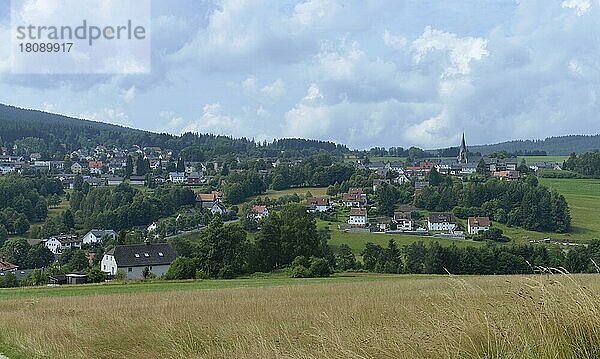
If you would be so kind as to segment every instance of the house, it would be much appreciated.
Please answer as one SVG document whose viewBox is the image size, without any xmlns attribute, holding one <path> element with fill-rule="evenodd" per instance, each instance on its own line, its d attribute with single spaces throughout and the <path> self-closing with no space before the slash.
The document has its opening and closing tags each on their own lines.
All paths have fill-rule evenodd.
<svg viewBox="0 0 600 359">
<path fill-rule="evenodd" d="M 220 203 L 221 203 L 223 195 L 223 193 L 218 191 L 213 191 L 210 193 L 201 193 L 196 195 L 196 201 L 200 203 L 202 210 L 207 209 L 212 210 L 215 204 Z"/>
<path fill-rule="evenodd" d="M 429 187 L 429 182 L 423 181 L 416 181 L 414 185 L 414 193 L 415 195 L 420 194 L 423 190 L 425 188 Z"/>
<path fill-rule="evenodd" d="M 185 172 L 170 172 L 169 175 L 169 181 L 173 183 L 181 183 L 181 184 L 185 183 Z"/>
<path fill-rule="evenodd" d="M 104 180 L 93 177 L 86 177 L 85 179 L 84 177 L 84 182 L 88 184 L 91 187 L 100 187 L 105 185 L 105 181 Z"/>
<path fill-rule="evenodd" d="M 349 188 L 348 192 L 343 195 L 343 202 L 346 207 L 361 207 L 366 206 L 367 202 L 367 195 L 363 193 L 362 188 Z"/>
<path fill-rule="evenodd" d="M 368 222 L 367 209 L 365 208 L 351 208 L 350 211 L 348 222 L 349 225 L 353 226 L 364 227 L 366 226 Z"/>
<path fill-rule="evenodd" d="M 211 208 L 210 209 L 211 214 L 216 215 L 214 214 L 218 214 L 220 215 L 225 214 L 227 210 L 226 209 L 224 205 L 220 202 L 215 202 Z"/>
<path fill-rule="evenodd" d="M 112 240 L 116 240 L 117 234 L 115 231 L 111 230 L 92 229 L 83 237 L 82 242 L 85 244 L 94 244 L 102 242 L 103 238 L 107 238 Z"/>
<path fill-rule="evenodd" d="M 397 226 L 397 230 L 406 231 L 412 231 L 414 227 L 414 222 L 412 218 L 411 212 L 395 212 L 393 217 L 392 218 L 392 222 L 396 224 Z"/>
<path fill-rule="evenodd" d="M 490 221 L 489 217 L 469 217 L 468 220 L 468 233 L 471 234 L 476 234 L 480 232 L 481 231 L 486 231 L 490 229 Z"/>
<path fill-rule="evenodd" d="M 81 165 L 77 162 L 76 162 L 72 164 L 71 168 L 71 172 L 74 174 L 82 174 L 83 170 L 83 166 Z"/>
<path fill-rule="evenodd" d="M 331 210 L 332 210 L 332 205 L 331 207 L 330 199 L 326 197 L 310 197 L 306 199 L 309 213 L 310 212 L 327 212 Z"/>
<path fill-rule="evenodd" d="M 200 173 L 196 172 L 191 172 L 187 175 L 186 180 L 186 184 L 191 185 L 196 185 L 202 183 L 203 177 Z"/>
<path fill-rule="evenodd" d="M 406 175 L 402 173 L 397 177 L 393 179 L 392 180 L 393 183 L 401 185 L 405 184 L 410 182 L 410 180 Z"/>
<path fill-rule="evenodd" d="M 373 192 L 376 192 L 379 187 L 380 186 L 385 183 L 386 184 L 390 184 L 390 180 L 388 179 L 374 179 L 373 182 Z"/>
<path fill-rule="evenodd" d="M 251 207 L 251 211 L 253 214 L 255 219 L 258 220 L 265 218 L 269 216 L 269 212 L 267 206 L 263 205 L 255 205 Z"/>
<path fill-rule="evenodd" d="M 54 254 L 61 254 L 64 249 L 81 249 L 82 241 L 77 235 L 58 235 L 50 238 L 44 241 L 44 245 Z"/>
<path fill-rule="evenodd" d="M 105 180 L 107 185 L 110 186 L 117 186 L 123 183 L 124 179 L 125 178 L 111 175 L 103 175 L 102 178 L 103 179 Z"/>
<path fill-rule="evenodd" d="M 342 200 L 345 207 L 364 207 L 366 204 L 366 199 L 362 197 L 362 195 L 355 194 L 345 193 Z"/>
<path fill-rule="evenodd" d="M 162 243 L 160 244 L 152 244 L 148 242 L 143 244 L 127 245 L 117 245 L 112 249 L 105 253 L 101 262 L 101 271 L 115 276 L 120 269 L 124 272 L 127 279 L 142 279 L 145 268 L 159 277 L 167 272 L 171 264 L 176 259 L 176 253 L 170 245 Z"/>
<path fill-rule="evenodd" d="M 453 231 L 457 226 L 451 213 L 430 213 L 428 217 L 428 229 L 431 231 Z"/>
<path fill-rule="evenodd" d="M 148 232 L 156 232 L 158 228 L 158 224 L 155 222 L 154 222 L 148 226 L 147 229 Z"/>
<path fill-rule="evenodd" d="M 133 186 L 144 186 L 145 184 L 145 176 L 130 176 L 129 180 L 129 184 Z"/>
<path fill-rule="evenodd" d="M 91 161 L 89 162 L 88 163 L 88 167 L 91 175 L 92 174 L 100 175 L 103 173 L 103 169 L 102 171 L 104 165 L 102 161 Z"/>
<path fill-rule="evenodd" d="M 492 173 L 492 177 L 499 178 L 503 180 L 512 181 L 516 181 L 520 179 L 520 175 L 519 171 L 510 170 L 507 170 L 503 171 L 497 171 Z"/>
<path fill-rule="evenodd" d="M 18 268 L 19 267 L 9 262 L 2 258 L 0 258 L 0 272 L 16 271 Z"/>
</svg>

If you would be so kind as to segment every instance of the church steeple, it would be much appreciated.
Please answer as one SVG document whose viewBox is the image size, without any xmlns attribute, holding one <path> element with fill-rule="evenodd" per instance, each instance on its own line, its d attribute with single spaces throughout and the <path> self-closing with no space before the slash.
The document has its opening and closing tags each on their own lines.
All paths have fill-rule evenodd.
<svg viewBox="0 0 600 359">
<path fill-rule="evenodd" d="M 458 158 L 457 159 L 459 163 L 468 163 L 467 150 L 464 132 L 463 132 L 461 145 L 460 145 Z"/>
</svg>

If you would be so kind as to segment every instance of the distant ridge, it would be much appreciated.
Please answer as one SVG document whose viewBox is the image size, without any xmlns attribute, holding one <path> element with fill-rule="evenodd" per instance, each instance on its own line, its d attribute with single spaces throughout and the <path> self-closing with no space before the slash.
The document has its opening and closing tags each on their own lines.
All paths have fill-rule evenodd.
<svg viewBox="0 0 600 359">
<path fill-rule="evenodd" d="M 206 150 L 214 150 L 216 145 L 219 154 L 233 153 L 247 153 L 248 150 L 255 149 L 257 145 L 253 140 L 245 138 L 236 139 L 229 136 L 206 134 L 186 134 L 179 136 L 163 133 L 157 133 L 106 123 L 80 119 L 33 109 L 25 109 L 0 103 L 0 144 L 13 142 L 26 137 L 34 137 L 44 139 L 50 149 L 62 148 L 68 150 L 73 150 L 92 142 L 114 146 L 125 146 L 134 144 L 151 146 L 159 145 L 179 151 L 187 146 L 200 145 Z M 485 154 L 502 151 L 514 153 L 520 152 L 544 151 L 549 155 L 568 155 L 572 152 L 579 153 L 600 150 L 600 134 L 593 135 L 572 135 L 549 137 L 543 140 L 516 140 L 484 145 L 467 145 L 469 151 Z M 300 151 L 307 148 L 316 150 L 335 151 L 342 154 L 349 151 L 345 145 L 331 142 L 305 139 L 285 138 L 273 141 L 268 147 L 272 150 L 289 150 Z M 276 155 L 275 151 L 270 155 Z"/>
<path fill-rule="evenodd" d="M 581 153 L 600 150 L 600 133 L 593 135 L 567 135 L 563 136 L 549 137 L 543 140 L 514 140 L 495 144 L 468 146 L 469 150 L 473 152 L 481 152 L 483 155 L 495 152 L 504 151 L 511 153 L 520 152 L 544 151 L 549 155 L 568 155 L 573 152 Z"/>
</svg>

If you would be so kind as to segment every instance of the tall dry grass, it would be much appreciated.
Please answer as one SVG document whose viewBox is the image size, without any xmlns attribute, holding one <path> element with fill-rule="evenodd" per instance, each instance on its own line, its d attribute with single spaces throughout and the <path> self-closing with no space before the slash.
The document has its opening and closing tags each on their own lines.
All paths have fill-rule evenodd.
<svg viewBox="0 0 600 359">
<path fill-rule="evenodd" d="M 511 276 L 489 277 L 448 277 L 405 279 L 389 281 L 267 288 L 246 288 L 209 291 L 182 291 L 161 293 L 11 300 L 0 302 L 0 335 L 4 344 L 30 358 L 384 358 L 600 358 L 600 317 L 598 299 L 600 284 L 596 275 L 553 275 L 523 277 Z"/>
</svg>

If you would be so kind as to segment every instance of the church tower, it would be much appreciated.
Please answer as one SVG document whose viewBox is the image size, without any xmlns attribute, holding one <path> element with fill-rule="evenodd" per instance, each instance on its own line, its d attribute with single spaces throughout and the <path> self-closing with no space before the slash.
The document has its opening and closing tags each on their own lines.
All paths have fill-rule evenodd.
<svg viewBox="0 0 600 359">
<path fill-rule="evenodd" d="M 465 141 L 465 136 L 463 131 L 462 141 L 459 150 L 459 154 L 457 159 L 459 163 L 468 163 L 467 150 L 466 144 Z"/>
</svg>

